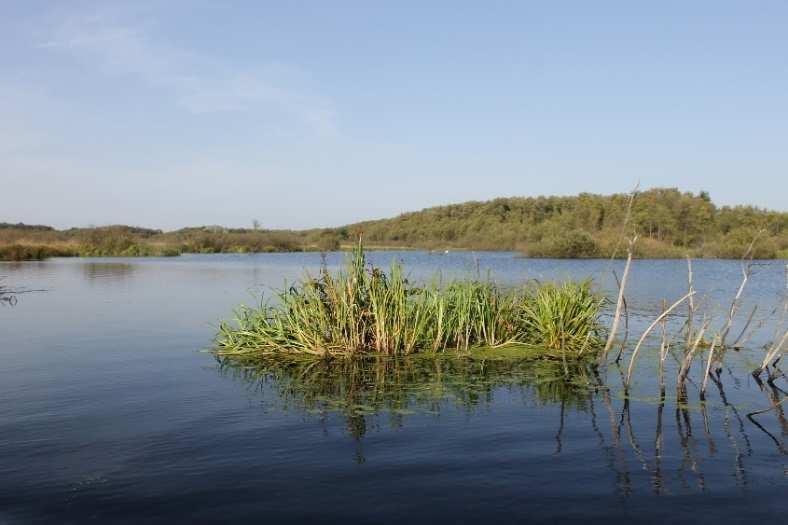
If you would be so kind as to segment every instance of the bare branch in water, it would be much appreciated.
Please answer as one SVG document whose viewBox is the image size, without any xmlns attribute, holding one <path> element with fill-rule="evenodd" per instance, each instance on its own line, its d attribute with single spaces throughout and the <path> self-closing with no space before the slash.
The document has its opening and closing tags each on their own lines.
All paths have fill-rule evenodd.
<svg viewBox="0 0 788 525">
<path fill-rule="evenodd" d="M 691 365 L 694 355 L 698 348 L 703 338 L 704 334 L 710 322 L 706 321 L 701 328 L 692 346 L 687 353 L 683 361 L 677 377 L 677 392 L 684 393 L 684 387 Z"/>
<path fill-rule="evenodd" d="M 742 280 L 737 292 L 733 299 L 729 310 L 728 317 L 724 326 L 720 333 L 720 346 L 724 349 L 726 339 L 734 320 L 740 306 L 741 297 L 752 271 L 753 248 L 759 238 L 766 230 L 760 230 L 754 237 L 741 259 Z"/>
<path fill-rule="evenodd" d="M 688 302 L 687 331 L 687 345 L 689 345 L 692 339 L 694 310 L 695 310 L 694 300 L 691 295 Z M 691 258 L 687 254 L 688 276 L 688 293 L 693 291 L 693 274 Z"/>
<path fill-rule="evenodd" d="M 639 349 L 651 331 L 672 311 L 696 292 L 692 291 L 685 295 L 664 311 L 656 318 L 641 336 L 633 351 L 632 356 L 631 356 L 625 383 L 625 387 L 628 388 L 631 382 L 631 378 L 635 362 Z"/>
<path fill-rule="evenodd" d="M 615 360 L 616 363 L 620 363 L 621 358 L 624 350 L 625 350 L 628 339 L 629 333 L 629 317 L 628 306 L 625 295 L 622 295 L 623 308 L 624 314 L 625 330 L 624 337 L 619 347 L 619 351 Z M 613 274 L 617 284 L 621 289 L 621 282 L 618 277 L 617 273 L 613 270 Z"/>
<path fill-rule="evenodd" d="M 739 335 L 731 345 L 734 348 L 740 348 L 739 344 L 744 336 L 751 323 L 758 308 L 757 303 L 753 308 L 744 326 Z"/>
<path fill-rule="evenodd" d="M 617 332 L 621 314 L 624 307 L 624 293 L 628 278 L 632 260 L 634 244 L 637 240 L 637 234 L 629 240 L 629 243 L 627 259 L 619 288 L 619 292 L 614 316 L 606 344 L 600 356 L 600 362 L 604 362 L 610 349 L 612 346 Z"/>
<path fill-rule="evenodd" d="M 700 392 L 700 399 L 705 401 L 705 394 L 710 374 L 711 364 L 713 360 L 715 350 L 715 346 L 717 342 L 717 337 L 715 337 L 712 342 L 709 352 L 703 379 L 702 386 Z"/>
<path fill-rule="evenodd" d="M 769 365 L 778 361 L 778 356 L 783 352 L 783 347 L 788 339 L 788 331 L 787 329 L 783 336 L 779 342 L 775 342 L 770 350 L 765 357 L 760 367 L 753 372 L 753 376 L 759 377 L 763 371 L 767 369 Z"/>
</svg>

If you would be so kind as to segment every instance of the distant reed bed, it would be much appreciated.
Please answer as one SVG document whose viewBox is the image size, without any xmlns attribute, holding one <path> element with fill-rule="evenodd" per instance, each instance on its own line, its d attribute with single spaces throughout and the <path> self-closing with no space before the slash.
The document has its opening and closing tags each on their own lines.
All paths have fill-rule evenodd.
<svg viewBox="0 0 788 525">
<path fill-rule="evenodd" d="M 590 282 L 555 284 L 534 284 L 506 290 L 487 280 L 469 279 L 442 283 L 437 279 L 426 285 L 416 285 L 408 280 L 401 264 L 393 262 L 388 272 L 368 265 L 360 239 L 343 269 L 334 276 L 324 266 L 316 277 L 306 275 L 298 282 L 276 293 L 276 301 L 256 308 L 240 307 L 234 321 L 221 323 L 216 341 L 218 354 L 239 356 L 281 354 L 311 354 L 317 356 L 352 356 L 369 354 L 404 355 L 418 353 L 467 352 L 474 348 L 522 345 L 541 348 L 541 355 L 556 359 L 575 360 L 596 354 L 600 347 L 598 318 L 603 300 L 592 292 Z"/>
<path fill-rule="evenodd" d="M 71 248 L 59 246 L 34 245 L 24 244 L 10 244 L 12 245 L 0 246 L 0 261 L 14 261 L 37 260 L 43 260 L 50 257 L 75 256 L 76 252 Z"/>
</svg>

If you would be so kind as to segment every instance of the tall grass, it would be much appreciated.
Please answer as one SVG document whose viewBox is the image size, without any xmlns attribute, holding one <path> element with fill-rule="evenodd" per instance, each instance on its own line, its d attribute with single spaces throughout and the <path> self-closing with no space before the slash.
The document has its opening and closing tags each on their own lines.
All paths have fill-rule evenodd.
<svg viewBox="0 0 788 525">
<path fill-rule="evenodd" d="M 241 307 L 234 322 L 221 322 L 217 339 L 217 352 L 223 355 L 289 353 L 348 356 L 366 354 L 404 355 L 422 352 L 466 352 L 475 347 L 498 347 L 508 345 L 529 345 L 543 348 L 545 356 L 562 359 L 583 357 L 598 348 L 599 326 L 597 320 L 602 301 L 592 293 L 589 283 L 577 283 L 534 285 L 511 289 L 503 289 L 486 280 L 455 280 L 443 286 L 436 278 L 429 285 L 418 286 L 408 282 L 401 264 L 394 262 L 388 272 L 368 266 L 360 239 L 344 269 L 334 276 L 324 267 L 317 278 L 306 275 L 299 283 L 277 292 L 275 304 L 263 304 L 258 308 Z"/>
</svg>

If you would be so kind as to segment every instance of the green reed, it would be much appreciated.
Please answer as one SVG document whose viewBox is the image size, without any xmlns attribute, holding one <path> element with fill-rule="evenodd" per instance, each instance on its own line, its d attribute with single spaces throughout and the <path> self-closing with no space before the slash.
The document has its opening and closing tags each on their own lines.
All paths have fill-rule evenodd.
<svg viewBox="0 0 788 525">
<path fill-rule="evenodd" d="M 487 280 L 456 280 L 443 285 L 436 279 L 427 285 L 417 286 L 408 281 L 401 264 L 394 262 L 388 272 L 367 266 L 363 247 L 360 240 L 344 268 L 334 276 L 324 266 L 317 277 L 307 275 L 299 282 L 276 293 L 276 302 L 255 308 L 240 307 L 234 322 L 221 322 L 216 342 L 218 354 L 225 355 L 268 354 L 277 353 L 350 356 L 370 354 L 397 355 L 431 352 L 469 352 L 472 348 L 523 345 L 541 348 L 545 357 L 576 359 L 594 353 L 599 347 L 599 330 L 598 317 L 603 301 L 592 292 L 590 283 L 540 284 L 504 289 Z"/>
</svg>

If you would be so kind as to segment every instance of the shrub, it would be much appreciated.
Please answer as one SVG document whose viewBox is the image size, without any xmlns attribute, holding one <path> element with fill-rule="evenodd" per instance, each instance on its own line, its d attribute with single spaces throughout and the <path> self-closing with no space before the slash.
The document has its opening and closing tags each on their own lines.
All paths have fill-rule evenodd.
<svg viewBox="0 0 788 525">
<path fill-rule="evenodd" d="M 580 229 L 577 229 L 566 232 L 557 232 L 556 234 L 547 236 L 538 242 L 530 246 L 528 250 L 528 255 L 534 257 L 567 258 L 586 258 L 599 256 L 599 248 L 595 240 L 590 233 Z"/>
</svg>

